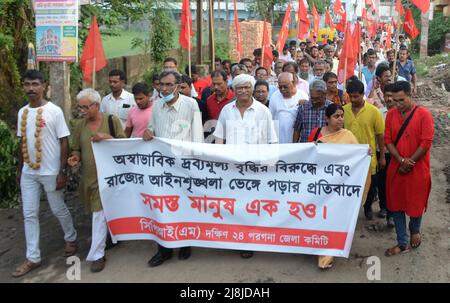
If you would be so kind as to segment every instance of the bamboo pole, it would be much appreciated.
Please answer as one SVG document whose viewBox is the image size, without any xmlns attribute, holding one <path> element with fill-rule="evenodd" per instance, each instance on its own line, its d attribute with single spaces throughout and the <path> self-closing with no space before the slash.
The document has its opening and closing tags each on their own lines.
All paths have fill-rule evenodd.
<svg viewBox="0 0 450 303">
<path fill-rule="evenodd" d="M 401 17 L 399 12 L 398 11 L 397 26 L 396 37 L 395 42 L 395 46 L 394 51 L 395 49 L 394 56 L 394 62 L 392 74 L 392 82 L 395 82 L 395 77 L 397 65 L 397 59 L 399 48 L 399 38 L 401 22 Z"/>
<path fill-rule="evenodd" d="M 189 21 L 190 21 L 188 17 L 189 16 L 185 16 L 187 17 L 186 19 L 188 38 L 188 63 L 189 75 L 190 79 L 192 77 L 191 74 L 191 34 L 190 36 L 191 30 L 191 25 Z M 188 9 L 190 10 L 190 6 Z"/>
<path fill-rule="evenodd" d="M 214 31 L 214 13 L 213 0 L 209 0 L 209 12 L 210 32 L 210 48 L 211 66 L 211 70 L 214 70 L 215 50 Z"/>
</svg>

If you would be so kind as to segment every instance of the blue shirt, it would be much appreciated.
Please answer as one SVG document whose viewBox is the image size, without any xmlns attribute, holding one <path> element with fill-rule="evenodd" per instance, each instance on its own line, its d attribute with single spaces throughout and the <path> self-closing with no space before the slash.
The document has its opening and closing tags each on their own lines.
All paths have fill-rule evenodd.
<svg viewBox="0 0 450 303">
<path fill-rule="evenodd" d="M 369 68 L 366 66 L 362 68 L 362 73 L 363 73 L 367 84 L 368 84 L 372 81 L 375 76 L 376 68 L 372 71 L 374 72 L 370 72 Z"/>
<path fill-rule="evenodd" d="M 407 80 L 405 81 L 411 81 L 412 75 L 416 74 L 416 68 L 412 60 L 407 60 L 406 64 L 401 66 L 400 61 L 401 60 L 397 60 L 398 71 L 398 75 L 401 76 Z"/>
</svg>

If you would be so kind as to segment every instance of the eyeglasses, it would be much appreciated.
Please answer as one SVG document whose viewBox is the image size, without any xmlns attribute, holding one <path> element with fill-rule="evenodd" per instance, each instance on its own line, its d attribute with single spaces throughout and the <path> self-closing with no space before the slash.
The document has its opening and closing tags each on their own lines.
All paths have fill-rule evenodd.
<svg viewBox="0 0 450 303">
<path fill-rule="evenodd" d="M 88 110 L 91 106 L 95 104 L 96 103 L 92 103 L 88 105 L 79 105 L 77 106 L 79 110 Z"/>
</svg>

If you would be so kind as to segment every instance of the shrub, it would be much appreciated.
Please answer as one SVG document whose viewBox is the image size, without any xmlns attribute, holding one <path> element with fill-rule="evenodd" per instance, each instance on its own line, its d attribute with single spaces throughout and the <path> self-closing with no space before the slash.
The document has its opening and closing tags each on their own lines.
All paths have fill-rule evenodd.
<svg viewBox="0 0 450 303">
<path fill-rule="evenodd" d="M 0 208 L 9 208 L 18 206 L 18 195 L 19 189 L 16 180 L 16 170 L 18 162 L 19 141 L 8 125 L 2 120 L 0 120 L 0 139 L 1 137 L 0 154 Z"/>
</svg>

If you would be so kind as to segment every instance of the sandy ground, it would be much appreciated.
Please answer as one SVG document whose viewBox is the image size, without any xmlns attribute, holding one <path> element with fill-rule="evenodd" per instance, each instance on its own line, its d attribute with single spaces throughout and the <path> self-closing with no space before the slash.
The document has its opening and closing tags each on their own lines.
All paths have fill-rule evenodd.
<svg viewBox="0 0 450 303">
<path fill-rule="evenodd" d="M 375 282 L 450 282 L 450 203 L 450 190 L 448 184 L 450 180 L 449 137 L 450 120 L 448 116 L 450 95 L 430 79 L 419 80 L 419 96 L 415 99 L 431 110 L 435 116 L 436 134 L 431 158 L 432 174 L 432 190 L 429 202 L 429 208 L 423 219 L 422 230 L 423 239 L 421 247 L 407 254 L 386 258 L 384 254 L 385 249 L 395 244 L 395 231 L 387 228 L 384 220 L 376 218 L 372 221 L 366 221 L 361 210 L 349 259 L 338 258 L 333 268 L 325 272 L 317 269 L 317 257 L 305 255 L 257 252 L 253 258 L 246 260 L 242 259 L 236 251 L 199 248 L 194 247 L 191 259 L 184 261 L 177 260 L 176 256 L 157 268 L 147 268 L 147 260 L 157 251 L 155 241 L 136 241 L 124 242 L 107 252 L 107 264 L 105 270 L 96 274 L 90 273 L 88 264 L 85 260 L 90 244 L 90 217 L 84 213 L 75 193 L 67 193 L 67 203 L 73 215 L 79 235 L 80 248 L 77 256 L 81 257 L 81 281 L 70 281 L 66 275 L 68 265 L 62 256 L 63 242 L 62 232 L 47 203 L 43 200 L 40 217 L 41 225 L 41 250 L 43 258 L 42 266 L 22 278 L 14 279 L 10 275 L 16 265 L 23 260 L 25 253 L 23 218 L 20 209 L 0 210 L 0 282 L 157 282 L 327 282 L 373 282 L 367 278 L 367 272 L 373 269 L 372 264 L 367 264 L 369 256 L 378 256 L 381 265 L 380 279 Z M 378 205 L 374 204 L 375 215 Z"/>
</svg>

